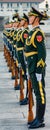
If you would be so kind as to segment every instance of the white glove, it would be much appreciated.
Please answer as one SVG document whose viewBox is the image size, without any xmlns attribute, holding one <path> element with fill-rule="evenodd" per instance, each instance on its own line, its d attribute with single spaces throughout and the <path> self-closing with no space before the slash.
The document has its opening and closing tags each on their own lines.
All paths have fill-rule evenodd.
<svg viewBox="0 0 50 130">
<path fill-rule="evenodd" d="M 40 74 L 36 73 L 36 75 L 37 81 L 41 81 L 42 77 L 42 74 Z"/>
</svg>

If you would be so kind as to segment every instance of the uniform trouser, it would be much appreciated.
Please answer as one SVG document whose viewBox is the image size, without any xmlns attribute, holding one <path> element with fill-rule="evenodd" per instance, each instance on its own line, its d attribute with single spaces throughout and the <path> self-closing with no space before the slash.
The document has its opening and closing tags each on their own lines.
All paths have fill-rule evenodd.
<svg viewBox="0 0 50 130">
<path fill-rule="evenodd" d="M 44 81 L 43 83 L 44 80 L 44 75 L 42 73 L 43 76 L 42 77 L 43 79 L 41 81 L 37 81 L 36 75 L 33 71 L 30 75 L 31 81 L 32 81 L 32 85 L 36 98 L 36 117 L 40 120 L 42 120 L 44 117 L 45 110 L 46 102 L 46 97 L 45 92 Z"/>
<path fill-rule="evenodd" d="M 26 73 L 26 67 L 24 58 L 23 51 L 18 51 L 18 62 L 21 63 L 22 68 L 24 72 L 24 75 L 23 76 L 25 80 L 27 78 Z"/>
<path fill-rule="evenodd" d="M 23 79 L 27 81 L 27 75 L 26 75 L 26 64 L 25 64 L 24 55 L 23 55 L 23 51 L 18 51 L 18 62 L 21 63 L 22 68 L 24 72 Z M 28 84 L 27 84 L 27 88 L 26 88 L 26 97 L 28 96 Z M 27 82 L 27 83 L 29 83 Z"/>
</svg>

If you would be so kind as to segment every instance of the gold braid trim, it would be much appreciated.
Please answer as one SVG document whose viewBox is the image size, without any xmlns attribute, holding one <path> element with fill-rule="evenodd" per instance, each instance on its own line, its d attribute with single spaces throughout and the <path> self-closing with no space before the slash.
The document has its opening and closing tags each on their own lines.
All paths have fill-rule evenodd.
<svg viewBox="0 0 50 130">
<path fill-rule="evenodd" d="M 21 47 L 17 48 L 16 46 L 16 50 L 19 51 L 23 50 L 25 48 Z"/>
<path fill-rule="evenodd" d="M 20 41 L 20 37 L 22 30 L 18 30 L 17 35 L 16 39 L 17 37 L 17 41 Z"/>
<path fill-rule="evenodd" d="M 34 55 L 39 53 L 35 51 L 36 52 L 29 52 L 23 54 L 27 57 Z"/>
<path fill-rule="evenodd" d="M 28 15 L 31 16 L 32 15 L 37 16 L 39 15 L 31 12 L 30 11 Z"/>
<path fill-rule="evenodd" d="M 13 40 L 17 40 L 17 37 L 13 37 Z"/>
<path fill-rule="evenodd" d="M 45 104 L 44 93 L 43 92 L 42 85 L 41 81 L 38 82 L 39 86 L 39 89 L 41 97 L 42 103 L 43 104 Z"/>
<path fill-rule="evenodd" d="M 45 63 L 42 58 L 41 59 L 39 62 L 38 60 L 37 67 L 41 66 L 42 67 L 46 66 L 45 65 Z"/>
<path fill-rule="evenodd" d="M 26 29 L 24 29 L 21 34 L 20 37 L 22 42 L 24 42 L 23 37 L 22 37 L 25 31 L 30 32 Z"/>
<path fill-rule="evenodd" d="M 39 30 L 43 35 L 44 38 L 44 34 L 42 30 L 38 29 L 33 33 L 33 34 L 30 40 L 30 43 L 36 48 L 37 48 L 36 43 L 34 41 L 36 35 Z"/>
</svg>

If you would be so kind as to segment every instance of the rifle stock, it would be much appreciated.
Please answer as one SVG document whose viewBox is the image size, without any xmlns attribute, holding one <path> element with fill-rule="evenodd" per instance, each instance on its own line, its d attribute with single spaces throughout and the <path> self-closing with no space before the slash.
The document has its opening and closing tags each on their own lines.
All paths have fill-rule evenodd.
<svg viewBox="0 0 50 130">
<path fill-rule="evenodd" d="M 28 80 L 28 98 L 29 102 L 28 107 L 28 123 L 32 121 L 33 121 L 34 117 L 34 114 L 32 110 L 33 106 L 33 101 L 32 88 L 32 84 L 30 78 Z"/>
<path fill-rule="evenodd" d="M 22 74 L 22 68 L 20 66 L 20 100 L 21 102 L 24 98 L 24 94 L 23 90 L 24 86 Z"/>
</svg>

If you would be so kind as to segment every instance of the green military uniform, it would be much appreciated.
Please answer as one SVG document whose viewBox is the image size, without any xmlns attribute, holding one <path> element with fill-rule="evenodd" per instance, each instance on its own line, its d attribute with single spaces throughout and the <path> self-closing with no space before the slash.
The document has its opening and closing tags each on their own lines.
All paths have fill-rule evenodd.
<svg viewBox="0 0 50 130">
<path fill-rule="evenodd" d="M 16 26 L 14 29 L 14 32 L 13 40 L 14 52 L 14 57 L 16 61 L 17 67 L 18 65 L 18 57 L 17 54 L 18 56 L 17 52 L 17 48 L 16 50 L 17 46 L 17 42 L 18 36 L 17 37 L 18 30 Z M 19 24 L 20 20 L 20 18 L 17 12 L 13 17 L 13 20 L 17 21 L 15 22 Z"/>
<path fill-rule="evenodd" d="M 29 34 L 29 36 L 26 41 L 26 51 L 25 55 L 27 59 L 29 74 L 31 75 L 33 72 L 41 74 L 42 72 L 43 74 L 43 70 L 45 66 L 46 52 L 46 51 L 44 43 L 44 35 L 40 28 L 38 27 L 36 27 L 36 28 L 32 30 Z M 36 94 L 36 90 L 37 90 L 36 88 L 35 92 Z"/>
<path fill-rule="evenodd" d="M 17 33 L 17 46 L 18 58 L 18 62 L 21 63 L 22 68 L 24 73 L 23 74 L 24 79 L 26 79 L 26 66 L 24 57 L 24 53 L 25 41 L 28 36 L 28 28 L 24 28 L 26 29 L 21 30 L 23 29 L 19 29 Z M 23 14 L 25 15 L 21 18 L 24 19 L 26 20 L 27 18 L 25 14 Z"/>
<path fill-rule="evenodd" d="M 27 59 L 28 67 L 29 72 L 31 80 L 32 80 L 32 87 L 34 91 L 36 98 L 36 117 L 34 121 L 32 123 L 29 128 L 37 128 L 43 125 L 44 117 L 46 102 L 46 98 L 44 86 L 45 84 L 44 76 L 44 72 L 46 64 L 45 62 L 46 60 L 46 50 L 45 45 L 44 34 L 42 30 L 41 30 L 39 26 L 38 26 L 36 27 L 35 27 L 30 31 L 29 36 L 26 40 L 26 51 L 25 55 Z M 41 20 L 42 14 L 37 11 L 37 10 L 33 8 L 31 12 L 31 15 L 34 15 L 36 17 L 40 17 Z"/>
<path fill-rule="evenodd" d="M 28 103 L 28 85 L 27 72 L 27 61 L 25 56 L 23 54 L 23 56 L 25 60 L 24 59 L 25 65 L 25 71 L 24 71 L 25 73 L 24 77 L 26 77 L 26 84 L 27 82 L 26 91 L 26 96 L 22 103 L 20 104 L 24 105 Z M 25 44 L 26 40 L 27 36 L 28 38 L 29 28 L 28 27 L 24 29 L 21 34 L 21 40 L 24 46 L 23 52 L 25 53 L 25 49 L 26 43 Z M 22 62 L 21 64 L 23 69 L 24 70 L 24 66 Z"/>
<path fill-rule="evenodd" d="M 23 61 L 21 61 L 21 64 L 25 74 L 26 76 L 26 63 L 25 62 L 26 60 L 24 56 L 25 48 L 25 43 L 26 39 L 28 36 L 29 29 L 27 28 L 23 29 L 23 30 L 20 37 L 21 37 L 21 41 L 23 45 L 23 52 L 24 64 L 23 63 Z M 25 64 L 25 67 L 24 65 Z"/>
<path fill-rule="evenodd" d="M 22 64 L 20 65 L 24 65 L 23 66 L 22 68 L 25 73 L 26 69 L 24 60 L 23 51 L 24 45 L 21 41 L 20 35 L 21 35 L 22 30 L 20 28 L 17 33 L 17 44 L 16 42 L 17 48 L 17 52 L 18 58 L 18 62 Z"/>
<path fill-rule="evenodd" d="M 14 51 L 14 60 L 17 60 L 17 55 L 16 46 L 17 36 L 16 38 L 17 33 L 17 29 L 15 30 L 14 31 L 13 41 Z"/>
<path fill-rule="evenodd" d="M 10 35 L 10 29 L 8 27 L 5 31 L 5 41 L 7 49 L 10 51 L 10 45 L 9 41 Z"/>
<path fill-rule="evenodd" d="M 28 33 L 29 31 L 28 26 L 29 20 L 27 15 L 25 13 L 22 18 L 22 20 L 24 20 L 24 23 L 28 22 L 27 23 L 26 27 L 24 26 L 22 30 L 20 29 L 17 34 L 17 45 L 18 59 L 19 63 L 21 63 L 21 66 L 24 73 L 22 74 L 24 79 L 27 81 L 27 77 L 26 66 L 26 60 L 24 55 L 25 49 L 25 43 L 27 36 L 28 38 Z M 29 104 L 28 103 L 28 86 L 26 89 L 26 97 L 22 100 L 20 104 L 23 105 Z M 26 81 L 26 83 L 27 83 L 27 82 Z M 22 22 L 22 21 L 21 21 L 21 22 Z"/>
<path fill-rule="evenodd" d="M 11 52 L 12 58 L 14 54 L 13 47 L 13 39 L 14 33 L 14 29 L 11 29 L 10 33 L 9 42 L 9 43 L 11 47 Z"/>
<path fill-rule="evenodd" d="M 20 36 L 22 32 L 21 28 L 19 31 L 18 29 L 17 36 L 17 50 L 18 58 L 18 62 L 21 63 L 22 68 L 23 72 L 24 79 L 26 79 L 26 67 L 25 63 L 24 54 L 23 49 L 24 51 L 24 45 L 22 41 L 21 40 Z"/>
<path fill-rule="evenodd" d="M 32 86 L 34 90 L 36 97 L 36 101 L 38 105 L 39 103 L 40 107 L 41 105 L 44 106 L 45 106 L 46 101 L 45 100 L 45 93 L 43 84 L 45 83 L 41 82 L 45 79 L 42 80 L 40 81 L 37 80 L 36 73 L 38 74 L 42 74 L 43 76 L 43 72 L 45 71 L 43 71 L 45 67 L 46 52 L 45 46 L 44 43 L 44 37 L 43 33 L 40 28 L 36 27 L 38 28 L 36 28 L 30 32 L 29 37 L 28 39 L 27 37 L 26 44 L 26 54 L 28 66 L 28 68 L 31 80 L 32 80 Z M 36 116 L 38 116 L 38 118 L 42 117 L 37 114 Z M 39 114 L 40 113 L 42 114 L 42 110 L 41 112 L 39 110 Z M 44 78 L 44 76 L 42 77 Z"/>
</svg>

